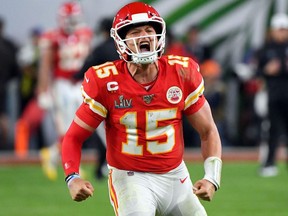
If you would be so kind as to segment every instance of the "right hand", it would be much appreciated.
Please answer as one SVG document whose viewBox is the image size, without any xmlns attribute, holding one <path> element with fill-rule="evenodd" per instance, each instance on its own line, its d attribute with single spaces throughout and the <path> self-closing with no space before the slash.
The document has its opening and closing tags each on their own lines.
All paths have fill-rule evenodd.
<svg viewBox="0 0 288 216">
<path fill-rule="evenodd" d="M 281 64 L 280 60 L 276 59 L 273 59 L 269 61 L 266 65 L 264 69 L 265 74 L 266 74 L 270 76 L 274 76 L 278 74 L 281 68 Z"/>
<path fill-rule="evenodd" d="M 53 98 L 51 93 L 48 89 L 47 91 L 38 92 L 37 99 L 38 105 L 43 109 L 47 110 L 52 108 L 53 106 Z"/>
<path fill-rule="evenodd" d="M 201 199 L 207 201 L 211 201 L 213 198 L 215 191 L 215 187 L 212 183 L 205 179 L 202 179 L 198 181 L 194 184 L 193 190 L 194 194 L 200 198 Z"/>
<path fill-rule="evenodd" d="M 72 199 L 75 201 L 79 202 L 87 199 L 88 198 L 93 196 L 94 189 L 92 185 L 89 181 L 84 180 L 80 178 L 73 178 L 70 183 L 69 181 L 69 186 L 68 188 Z"/>
</svg>

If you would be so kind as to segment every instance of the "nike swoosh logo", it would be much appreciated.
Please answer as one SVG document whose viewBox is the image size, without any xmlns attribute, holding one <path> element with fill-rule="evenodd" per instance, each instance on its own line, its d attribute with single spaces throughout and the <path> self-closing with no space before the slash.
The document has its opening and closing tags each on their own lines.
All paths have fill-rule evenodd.
<svg viewBox="0 0 288 216">
<path fill-rule="evenodd" d="M 184 179 L 180 179 L 180 182 L 183 184 L 186 180 L 188 177 L 187 175 Z"/>
</svg>

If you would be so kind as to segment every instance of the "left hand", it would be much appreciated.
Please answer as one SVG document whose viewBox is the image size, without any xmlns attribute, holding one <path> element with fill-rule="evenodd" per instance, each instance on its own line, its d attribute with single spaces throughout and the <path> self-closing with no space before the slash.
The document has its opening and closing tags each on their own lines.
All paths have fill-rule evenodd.
<svg viewBox="0 0 288 216">
<path fill-rule="evenodd" d="M 88 198 L 93 196 L 94 189 L 92 185 L 89 181 L 84 180 L 80 178 L 73 178 L 69 184 L 68 188 L 72 199 L 75 201 L 79 202 L 87 199 Z"/>
<path fill-rule="evenodd" d="M 215 187 L 212 183 L 207 180 L 203 179 L 202 179 L 198 181 L 194 184 L 194 188 L 195 186 L 196 190 L 193 189 L 195 195 L 199 197 L 201 199 L 207 201 L 211 201 L 213 198 L 215 191 Z"/>
</svg>

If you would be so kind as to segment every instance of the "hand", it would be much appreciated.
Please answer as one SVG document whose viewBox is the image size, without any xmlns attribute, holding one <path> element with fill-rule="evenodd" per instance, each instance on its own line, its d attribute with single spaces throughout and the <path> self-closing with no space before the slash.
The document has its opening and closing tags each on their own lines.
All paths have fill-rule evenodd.
<svg viewBox="0 0 288 216">
<path fill-rule="evenodd" d="M 37 100 L 38 104 L 42 109 L 47 109 L 45 110 L 52 108 L 53 106 L 53 99 L 52 95 L 50 91 L 41 91 L 43 92 L 39 92 L 37 96 Z"/>
<path fill-rule="evenodd" d="M 85 200 L 91 196 L 92 198 L 94 190 L 94 189 L 92 185 L 89 181 L 84 180 L 80 178 L 74 178 L 69 182 L 69 186 L 68 188 L 71 196 L 73 200 L 79 202 Z"/>
<path fill-rule="evenodd" d="M 193 190 L 195 195 L 199 197 L 201 199 L 207 201 L 211 201 L 213 198 L 215 191 L 215 186 L 210 182 L 207 180 L 203 179 L 198 181 L 194 184 Z"/>
<path fill-rule="evenodd" d="M 280 60 L 276 59 L 273 59 L 269 61 L 264 68 L 264 72 L 268 75 L 270 76 L 274 76 L 278 74 L 279 74 L 279 72 L 281 68 L 281 64 Z"/>
</svg>

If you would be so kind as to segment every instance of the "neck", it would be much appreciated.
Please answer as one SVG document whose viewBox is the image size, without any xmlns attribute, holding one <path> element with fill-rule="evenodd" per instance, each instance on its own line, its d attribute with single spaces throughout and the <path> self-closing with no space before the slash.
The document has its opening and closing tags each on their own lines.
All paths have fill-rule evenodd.
<svg viewBox="0 0 288 216">
<path fill-rule="evenodd" d="M 153 81 L 157 78 L 158 72 L 158 66 L 157 62 L 153 62 L 155 63 L 147 64 L 140 64 L 128 63 L 128 69 L 130 73 L 134 80 L 141 84 L 149 83 Z"/>
</svg>

